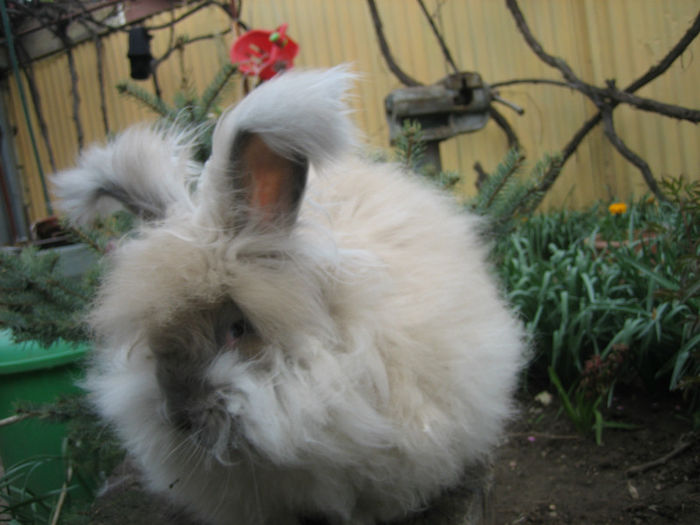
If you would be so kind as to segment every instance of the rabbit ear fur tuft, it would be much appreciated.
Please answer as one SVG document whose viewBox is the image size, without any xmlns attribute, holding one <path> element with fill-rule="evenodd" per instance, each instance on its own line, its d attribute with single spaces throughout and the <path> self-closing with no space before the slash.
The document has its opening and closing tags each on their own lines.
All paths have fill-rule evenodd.
<svg viewBox="0 0 700 525">
<path fill-rule="evenodd" d="M 94 145 L 80 154 L 77 167 L 56 174 L 52 180 L 60 211 L 75 225 L 85 225 L 104 215 L 123 207 L 146 220 L 163 219 L 168 207 L 175 203 L 190 204 L 189 180 L 202 169 L 191 160 L 190 147 L 194 139 L 190 134 L 175 129 L 161 130 L 151 127 L 133 127 L 121 134 L 112 142 L 106 145 Z"/>
<path fill-rule="evenodd" d="M 219 121 L 214 136 L 212 161 L 227 159 L 235 137 L 242 132 L 259 134 L 274 151 L 288 158 L 305 157 L 314 165 L 339 156 L 355 143 L 356 131 L 347 115 L 349 111 L 345 99 L 355 77 L 345 65 L 327 70 L 290 71 L 270 80 L 253 91 Z"/>
<path fill-rule="evenodd" d="M 283 220 L 295 216 L 306 179 L 306 172 L 309 164 L 317 166 L 341 157 L 355 146 L 358 134 L 348 115 L 348 107 L 344 99 L 355 77 L 345 65 L 323 71 L 291 71 L 280 75 L 257 88 L 221 118 L 214 132 L 212 154 L 202 174 L 201 189 L 201 201 L 206 208 L 202 210 L 227 227 L 239 225 L 242 210 L 264 206 L 263 215 L 267 215 L 270 208 L 278 210 L 266 219 Z M 271 183 L 276 187 L 266 194 L 282 197 L 282 202 L 260 201 L 254 194 Z M 273 176 L 260 176 L 260 172 L 250 167 L 254 165 L 275 165 L 279 168 Z"/>
</svg>

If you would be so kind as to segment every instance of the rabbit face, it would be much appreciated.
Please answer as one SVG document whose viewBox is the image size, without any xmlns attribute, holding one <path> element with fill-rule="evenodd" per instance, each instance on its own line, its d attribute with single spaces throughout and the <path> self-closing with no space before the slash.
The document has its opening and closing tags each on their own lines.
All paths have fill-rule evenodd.
<svg viewBox="0 0 700 525">
<path fill-rule="evenodd" d="M 91 318 L 93 329 L 105 339 L 107 351 L 123 342 L 124 334 L 132 334 L 131 354 L 138 353 L 154 367 L 164 426 L 196 445 L 199 451 L 221 461 L 231 461 L 231 454 L 242 445 L 241 411 L 247 406 L 246 394 L 241 392 L 236 367 L 242 363 L 254 363 L 260 368 L 270 368 L 269 362 L 281 358 L 301 359 L 307 346 L 331 339 L 332 322 L 324 296 L 324 270 L 304 263 L 305 257 L 289 236 L 263 219 L 253 227 L 210 230 L 197 225 L 195 216 L 185 219 L 166 219 L 157 227 L 143 228 L 139 238 L 125 242 L 111 257 L 112 270 L 107 276 Z M 298 326 L 306 327 L 300 335 Z"/>
<path fill-rule="evenodd" d="M 235 449 L 239 441 L 236 406 L 230 406 L 236 396 L 232 386 L 226 382 L 215 382 L 208 373 L 213 361 L 224 352 L 232 352 L 253 360 L 260 350 L 261 339 L 233 302 L 225 302 L 175 317 L 167 326 L 152 328 L 146 341 L 156 359 L 156 379 L 163 396 L 166 421 L 175 428 L 186 435 L 203 450 L 223 459 L 231 449 Z"/>
</svg>

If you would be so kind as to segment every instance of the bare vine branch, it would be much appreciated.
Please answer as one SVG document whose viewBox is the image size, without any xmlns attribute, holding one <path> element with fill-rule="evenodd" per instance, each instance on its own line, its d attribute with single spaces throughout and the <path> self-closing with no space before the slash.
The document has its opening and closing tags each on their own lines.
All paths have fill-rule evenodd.
<svg viewBox="0 0 700 525">
<path fill-rule="evenodd" d="M 643 75 L 634 81 L 623 90 L 630 93 L 636 91 L 664 73 L 687 48 L 700 32 L 700 13 L 696 18 L 691 26 L 682 37 L 669 51 L 662 59 L 659 63 L 653 66 Z M 598 112 L 585 123 L 575 134 L 565 146 L 562 151 L 562 157 L 565 162 L 571 156 L 585 137 L 602 119 L 602 113 Z"/>
<path fill-rule="evenodd" d="M 613 81 L 608 81 L 607 88 L 600 88 L 584 82 L 575 74 L 570 66 L 561 58 L 548 55 L 532 34 L 518 5 L 517 0 L 506 0 L 507 5 L 512 13 L 518 27 L 530 47 L 541 60 L 559 70 L 567 81 L 565 85 L 586 95 L 598 106 L 602 105 L 609 107 L 611 102 L 628 104 L 642 110 L 658 113 L 667 116 L 696 123 L 700 121 L 700 111 L 669 104 L 662 103 L 651 99 L 638 97 L 629 92 L 624 92 L 617 89 Z M 551 84 L 553 81 L 544 81 Z"/>
<path fill-rule="evenodd" d="M 108 134 L 110 130 L 106 102 L 106 97 L 104 81 L 104 46 L 98 31 L 94 29 L 88 20 L 79 19 L 79 23 L 90 33 L 95 50 L 96 56 L 96 69 L 98 85 L 98 90 L 100 98 L 100 110 L 103 123 L 104 133 Z M 85 5 L 79 2 L 81 9 L 84 14 L 88 14 L 88 18 L 91 16 Z"/>
<path fill-rule="evenodd" d="M 231 32 L 232 28 L 230 27 L 219 32 L 202 35 L 199 35 L 195 37 L 183 39 L 178 39 L 174 44 L 170 45 L 166 51 L 160 57 L 156 59 L 153 67 L 156 68 L 169 57 L 173 52 L 178 51 L 188 45 L 206 40 L 218 38 Z"/>
<path fill-rule="evenodd" d="M 650 189 L 658 199 L 664 200 L 665 198 L 653 175 L 649 166 L 641 157 L 628 147 L 615 131 L 612 113 L 612 109 L 606 107 L 602 110 L 604 129 L 606 136 L 610 142 L 622 156 L 639 169 L 645 181 Z"/>
<path fill-rule="evenodd" d="M 21 58 L 20 63 L 26 79 L 35 113 L 44 144 L 49 157 L 49 161 L 52 171 L 56 171 L 55 157 L 49 135 L 47 123 L 43 114 L 43 108 L 40 94 L 37 88 L 32 64 L 24 47 L 18 42 L 17 49 Z"/>
<path fill-rule="evenodd" d="M 171 27 L 183 20 L 194 14 L 202 9 L 212 6 L 217 6 L 221 7 L 222 3 L 211 0 L 207 1 L 203 1 L 190 10 L 177 17 L 174 18 L 169 22 L 158 25 L 151 26 L 145 27 L 149 31 L 154 31 L 162 29 L 166 29 Z M 228 11 L 226 8 L 225 10 L 227 13 Z"/>
<path fill-rule="evenodd" d="M 662 102 L 643 97 L 638 97 L 627 91 L 619 91 L 611 80 L 607 88 L 601 88 L 581 82 L 574 84 L 570 82 L 547 79 L 532 79 L 515 79 L 493 83 L 491 87 L 495 89 L 500 87 L 521 84 L 547 84 L 559 87 L 566 87 L 583 93 L 592 99 L 605 100 L 607 105 L 627 104 L 641 110 L 656 113 L 669 117 L 696 123 L 700 122 L 700 110 L 696 110 Z"/>
<path fill-rule="evenodd" d="M 67 59 L 71 82 L 72 114 L 79 149 L 84 145 L 84 134 L 80 114 L 81 101 L 78 86 L 77 68 L 73 51 L 76 44 L 68 35 L 68 26 L 77 23 L 86 29 L 96 48 L 97 60 L 96 73 L 100 96 L 100 109 L 105 133 L 109 132 L 109 122 L 106 104 L 103 63 L 104 52 L 102 38 L 114 32 L 128 32 L 132 22 L 119 25 L 114 25 L 107 22 L 116 12 L 118 1 L 108 0 L 87 6 L 79 0 L 72 0 L 65 2 L 55 2 L 32 6 L 17 2 L 12 3 L 10 10 L 15 20 L 25 21 L 32 20 L 36 22 L 29 29 L 15 32 L 15 36 L 21 36 L 42 29 L 49 29 L 61 42 Z M 204 0 L 196 2 L 195 6 L 165 23 L 148 27 L 149 32 L 174 28 L 177 23 L 207 7 L 215 6 L 221 9 L 230 17 L 234 18 L 233 25 L 237 28 L 248 28 L 238 17 L 239 5 L 238 9 L 229 1 Z M 29 55 L 24 52 L 23 68 L 34 104 L 34 108 L 48 154 L 52 170 L 56 170 L 55 160 L 48 134 L 48 130 L 41 107 L 41 101 L 35 84 Z M 154 63 L 156 67 L 171 55 L 174 50 L 183 48 L 187 45 L 209 39 L 217 38 L 232 31 L 230 27 L 222 31 L 187 39 L 171 39 L 171 44 L 161 57 Z M 153 78 L 156 94 L 160 94 L 155 68 Z M 105 17 L 104 8 L 115 6 Z M 17 48 L 22 49 L 20 39 Z M 230 10 L 234 10 L 235 18 Z"/>
<path fill-rule="evenodd" d="M 562 152 L 562 164 L 570 157 L 590 130 L 603 119 L 606 136 L 613 146 L 630 162 L 638 168 L 651 191 L 660 199 L 665 198 L 654 178 L 648 164 L 629 148 L 615 132 L 612 119 L 612 111 L 620 103 L 629 104 L 639 109 L 697 123 L 700 119 L 700 111 L 664 103 L 632 95 L 632 93 L 665 71 L 697 35 L 700 30 L 700 14 L 693 25 L 667 55 L 659 65 L 653 67 L 644 75 L 622 91 L 616 88 L 613 81 L 609 81 L 606 88 L 599 88 L 581 81 L 565 61 L 546 52 L 532 34 L 518 5 L 517 0 L 506 0 L 506 6 L 511 12 L 518 28 L 530 48 L 542 61 L 558 70 L 566 80 L 563 84 L 586 95 L 598 107 L 598 113 L 588 121 L 584 125 L 567 144 Z M 544 176 L 540 188 L 546 192 L 554 183 L 561 170 L 551 170 Z M 559 82 L 543 79 L 536 82 L 563 85 Z M 513 84 L 520 81 L 507 81 L 499 85 Z"/>
<path fill-rule="evenodd" d="M 509 122 L 492 104 L 489 108 L 489 114 L 496 124 L 502 129 L 506 136 L 508 143 L 508 148 L 519 148 L 521 144 L 517 135 Z"/>
<path fill-rule="evenodd" d="M 102 117 L 104 130 L 105 134 L 109 134 L 110 130 L 108 115 L 106 101 L 106 96 L 104 78 L 104 46 L 100 37 L 95 32 L 93 35 L 93 40 L 96 51 L 96 61 L 98 85 L 100 98 L 100 109 Z"/>
<path fill-rule="evenodd" d="M 552 79 L 534 78 L 525 78 L 523 79 L 514 79 L 503 81 L 495 82 L 489 85 L 495 89 L 508 86 L 522 84 L 547 84 L 560 87 L 567 87 L 571 89 L 575 89 L 571 84 L 565 81 L 556 80 Z"/>
<path fill-rule="evenodd" d="M 529 46 L 540 59 L 547 64 L 559 70 L 567 81 L 575 85 L 580 81 L 568 64 L 561 58 L 548 54 L 534 37 L 527 24 L 516 0 L 506 0 L 506 5 L 511 12 L 518 28 Z"/>
<path fill-rule="evenodd" d="M 65 48 L 71 81 L 72 111 L 72 116 L 75 126 L 78 148 L 82 149 L 84 145 L 84 137 L 82 123 L 79 112 L 81 99 L 78 88 L 78 78 L 73 49 L 73 43 L 67 34 L 65 26 L 61 26 L 53 29 L 54 34 L 61 40 Z"/>
<path fill-rule="evenodd" d="M 381 18 L 378 11 L 375 0 L 367 0 L 381 52 L 389 68 L 402 83 L 407 86 L 418 86 L 424 85 L 407 74 L 400 68 L 394 59 L 384 33 Z"/>
<path fill-rule="evenodd" d="M 696 443 L 698 438 L 696 434 L 695 435 L 691 433 L 690 435 L 682 435 L 673 450 L 656 459 L 646 463 L 630 467 L 626 471 L 627 476 L 633 476 L 654 468 L 664 464 L 673 458 L 684 452 Z"/>
<path fill-rule="evenodd" d="M 443 54 L 445 58 L 452 68 L 455 73 L 460 72 L 451 54 L 441 33 L 435 24 L 433 18 L 427 9 L 423 1 L 424 0 L 417 0 L 418 3 L 430 26 L 435 36 L 438 41 Z"/>
</svg>

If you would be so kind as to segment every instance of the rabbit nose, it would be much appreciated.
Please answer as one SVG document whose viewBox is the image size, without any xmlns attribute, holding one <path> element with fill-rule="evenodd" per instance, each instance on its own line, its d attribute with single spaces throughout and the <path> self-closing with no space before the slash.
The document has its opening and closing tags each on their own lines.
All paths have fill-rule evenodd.
<svg viewBox="0 0 700 525">
<path fill-rule="evenodd" d="M 195 417 L 195 429 L 192 435 L 199 446 L 212 452 L 217 453 L 223 448 L 227 448 L 231 445 L 232 427 L 233 421 L 222 400 L 216 399 L 215 401 L 204 404 Z"/>
<path fill-rule="evenodd" d="M 237 434 L 235 430 L 235 418 L 228 412 L 226 402 L 222 397 L 215 394 L 211 394 L 198 399 L 190 399 L 186 406 L 174 407 L 168 407 L 168 416 L 171 423 L 177 430 L 187 435 L 189 439 L 199 447 L 218 457 L 223 456 L 226 451 L 236 447 L 237 440 Z"/>
<path fill-rule="evenodd" d="M 186 411 L 168 411 L 168 415 L 170 420 L 177 430 L 183 432 L 188 433 L 194 430 L 194 425 L 190 416 Z"/>
</svg>

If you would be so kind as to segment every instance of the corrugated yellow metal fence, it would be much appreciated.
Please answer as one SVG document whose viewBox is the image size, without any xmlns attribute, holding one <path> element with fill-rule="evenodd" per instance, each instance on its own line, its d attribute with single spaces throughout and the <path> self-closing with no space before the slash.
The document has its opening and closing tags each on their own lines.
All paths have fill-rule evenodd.
<svg viewBox="0 0 700 525">
<path fill-rule="evenodd" d="M 535 35 L 549 52 L 565 59 L 583 79 L 602 87 L 609 78 L 624 87 L 660 60 L 693 22 L 698 10 L 698 0 L 520 0 L 520 5 Z M 401 87 L 381 56 L 366 0 L 256 0 L 245 3 L 241 18 L 255 28 L 271 29 L 283 22 L 289 23 L 289 34 L 299 42 L 301 51 L 295 65 L 321 68 L 349 61 L 362 76 L 355 89 L 355 118 L 373 147 L 388 147 L 388 132 L 382 100 L 391 90 Z M 460 69 L 479 72 L 487 83 L 519 78 L 560 78 L 559 73 L 542 63 L 528 48 L 502 0 L 426 0 Z M 501 96 L 525 108 L 524 117 L 502 108 L 524 145 L 531 163 L 543 154 L 559 151 L 596 109 L 582 94 L 555 86 L 520 84 L 501 88 Z M 640 173 L 617 154 L 599 128 L 589 135 L 569 162 L 546 202 L 550 206 L 580 206 L 599 198 L 625 197 L 646 192 Z M 616 129 L 630 147 L 645 158 L 656 176 L 684 174 L 695 179 L 700 176 L 700 132 L 695 125 L 620 106 L 614 113 Z M 386 35 L 398 64 L 420 82 L 433 83 L 451 72 L 416 2 L 405 0 L 377 0 Z M 34 68 L 57 170 L 70 167 L 79 151 L 72 113 L 71 81 L 65 54 L 36 61 Z M 185 82 L 200 93 L 225 61 L 232 34 L 216 39 L 195 43 L 174 54 L 157 72 L 165 99 L 170 101 Z M 464 174 L 464 192 L 473 192 L 476 160 L 490 171 L 506 152 L 506 138 L 493 121 L 481 131 L 446 141 L 441 146 L 443 167 Z M 155 115 L 135 101 L 118 94 L 114 86 L 129 77 L 126 34 L 116 33 L 104 38 L 104 66 L 108 130 L 114 133 L 137 121 L 153 119 Z M 700 42 L 696 40 L 668 72 L 638 92 L 642 96 L 697 109 L 700 98 Z M 89 41 L 75 48 L 81 120 L 85 143 L 104 139 L 106 131 L 100 107 L 95 45 Z M 46 213 L 35 163 L 14 82 L 9 82 L 4 96 L 16 131 L 15 141 L 31 219 L 37 219 Z M 177 24 L 175 34 L 194 37 L 226 30 L 230 22 L 220 10 L 209 7 Z M 168 46 L 169 30 L 154 31 L 153 54 L 159 57 Z M 51 171 L 47 150 L 34 117 L 43 169 Z M 147 22 L 151 26 L 169 21 L 171 14 L 165 13 Z M 237 86 L 227 103 L 233 103 L 242 90 Z M 152 90 L 149 80 L 141 85 Z"/>
</svg>

